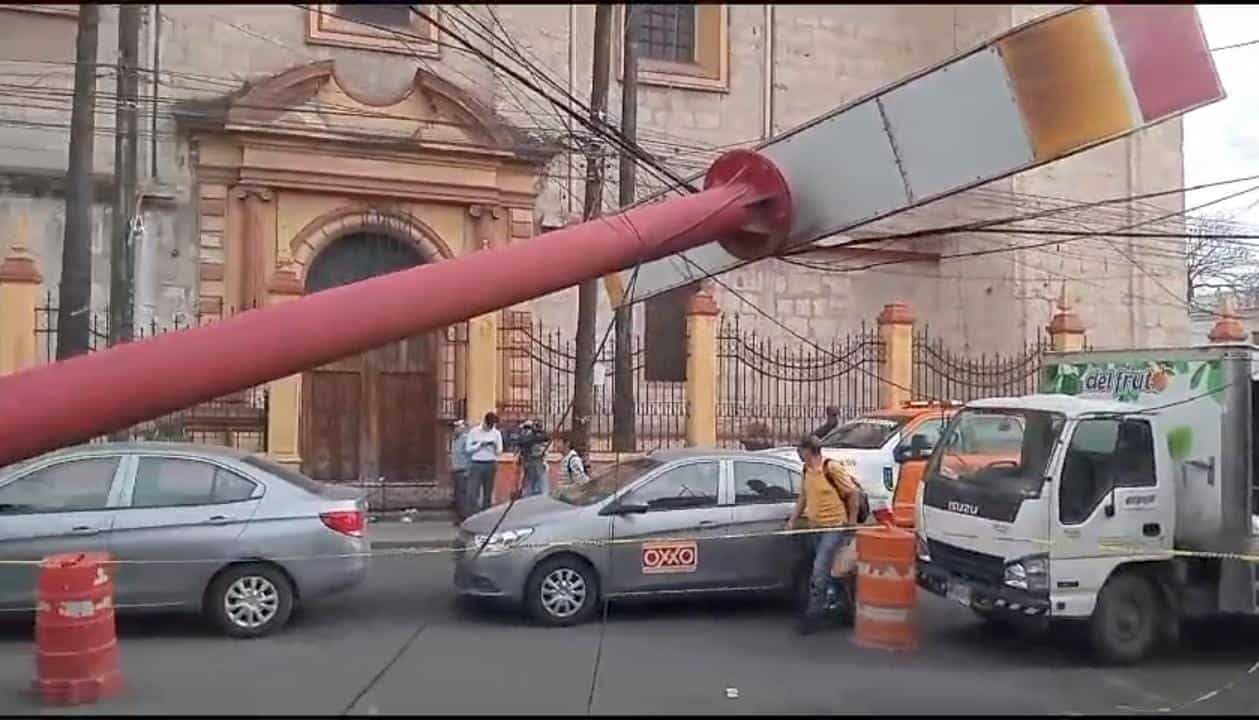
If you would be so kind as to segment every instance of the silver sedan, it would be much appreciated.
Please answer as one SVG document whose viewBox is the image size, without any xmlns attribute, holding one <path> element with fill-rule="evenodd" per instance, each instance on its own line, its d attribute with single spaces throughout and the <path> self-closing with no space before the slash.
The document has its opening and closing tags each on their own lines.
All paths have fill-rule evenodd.
<svg viewBox="0 0 1259 720">
<path fill-rule="evenodd" d="M 803 547 L 796 536 L 764 534 L 783 529 L 801 485 L 801 464 L 757 453 L 690 450 L 657 453 L 603 469 L 583 485 L 563 486 L 549 494 L 518 500 L 505 517 L 503 504 L 466 519 L 455 540 L 455 588 L 463 596 L 492 598 L 521 607 L 543 624 L 571 625 L 591 618 L 601 598 L 647 597 L 666 594 L 747 591 L 799 591 L 804 578 Z"/>
<path fill-rule="evenodd" d="M 114 602 L 120 608 L 185 608 L 199 610 L 230 636 L 251 637 L 266 635 L 284 626 L 298 599 L 306 600 L 354 586 L 366 577 L 369 543 L 364 534 L 367 506 L 360 491 L 322 484 L 268 460 L 221 447 L 158 443 L 107 443 L 69 448 L 0 470 L 0 560 L 36 561 L 55 553 L 102 551 L 123 562 L 113 566 Z M 37 565 L 0 563 L 0 608 L 11 609 L 34 607 Z"/>
</svg>

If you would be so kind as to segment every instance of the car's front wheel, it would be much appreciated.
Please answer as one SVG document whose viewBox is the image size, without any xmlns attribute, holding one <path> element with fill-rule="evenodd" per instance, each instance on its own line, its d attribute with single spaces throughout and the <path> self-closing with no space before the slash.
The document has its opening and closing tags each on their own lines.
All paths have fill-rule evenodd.
<svg viewBox="0 0 1259 720">
<path fill-rule="evenodd" d="M 599 595 L 598 578 L 592 567 L 581 558 L 566 555 L 547 559 L 535 568 L 526 585 L 525 607 L 530 616 L 539 623 L 550 626 L 565 626 L 579 624 L 588 621 L 595 611 Z"/>
<path fill-rule="evenodd" d="M 287 623 L 294 606 L 294 589 L 287 577 L 275 567 L 258 563 L 232 566 L 219 573 L 210 584 L 206 594 L 205 610 L 210 620 L 227 635 L 242 638 L 254 638 L 268 635 L 280 629 Z"/>
</svg>

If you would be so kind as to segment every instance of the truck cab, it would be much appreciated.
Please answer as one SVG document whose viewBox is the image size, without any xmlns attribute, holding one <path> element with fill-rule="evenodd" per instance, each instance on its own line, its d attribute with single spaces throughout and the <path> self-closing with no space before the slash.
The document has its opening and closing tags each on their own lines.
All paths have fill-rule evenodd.
<svg viewBox="0 0 1259 720">
<path fill-rule="evenodd" d="M 1148 655 L 1162 639 L 1175 638 L 1181 617 L 1256 612 L 1256 580 L 1251 566 L 1227 556 L 1257 549 L 1251 510 L 1256 459 L 1253 440 L 1256 386 L 1253 348 L 1199 348 L 1063 354 L 1051 358 L 1041 385 L 1045 394 L 973 401 L 955 414 L 927 462 L 916 511 L 918 585 L 964 605 L 984 618 L 1086 622 L 1095 652 L 1108 662 L 1133 663 Z M 1001 441 L 973 429 L 995 423 L 1008 431 Z"/>
</svg>

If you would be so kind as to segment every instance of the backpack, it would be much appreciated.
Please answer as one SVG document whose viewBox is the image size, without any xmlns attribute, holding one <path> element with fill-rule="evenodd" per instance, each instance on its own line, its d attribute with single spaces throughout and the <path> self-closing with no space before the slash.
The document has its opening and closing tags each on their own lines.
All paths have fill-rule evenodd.
<svg viewBox="0 0 1259 720">
<path fill-rule="evenodd" d="M 856 487 L 859 497 L 856 524 L 864 524 L 868 522 L 871 514 L 869 501 L 866 492 L 854 478 L 853 483 Z M 828 471 L 831 460 L 826 458 L 823 465 L 823 474 L 828 482 L 836 492 L 842 502 L 843 495 L 840 490 L 837 484 L 831 477 Z"/>
</svg>

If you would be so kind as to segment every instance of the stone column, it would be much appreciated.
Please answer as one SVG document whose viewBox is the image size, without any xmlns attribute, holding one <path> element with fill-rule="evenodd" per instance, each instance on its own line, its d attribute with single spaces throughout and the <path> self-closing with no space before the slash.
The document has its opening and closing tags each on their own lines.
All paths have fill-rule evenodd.
<svg viewBox="0 0 1259 720">
<path fill-rule="evenodd" d="M 1225 296 L 1215 322 L 1208 335 L 1209 341 L 1214 344 L 1226 344 L 1243 343 L 1248 340 L 1248 332 L 1234 309 L 1232 299 Z"/>
<path fill-rule="evenodd" d="M 1056 310 L 1047 327 L 1053 351 L 1070 352 L 1083 350 L 1085 345 L 1085 325 L 1073 309 L 1068 294 L 1066 284 L 1064 283 L 1056 305 Z"/>
<path fill-rule="evenodd" d="M 26 247 L 28 228 L 26 217 L 20 217 L 17 232 L 8 254 L 0 265 L 0 374 L 10 374 L 37 364 L 35 326 L 40 284 L 42 280 L 35 260 Z"/>
<path fill-rule="evenodd" d="M 701 286 L 690 299 L 686 313 L 687 341 L 686 379 L 685 390 L 687 407 L 686 428 L 686 441 L 688 446 L 714 447 L 717 443 L 718 364 L 717 351 L 717 340 L 719 309 L 716 301 L 707 286 Z"/>
<path fill-rule="evenodd" d="M 247 270 L 247 248 L 246 235 L 248 226 L 246 205 L 247 189 L 240 187 L 230 188 L 227 195 L 226 226 L 222 241 L 224 259 L 223 264 L 223 294 L 221 308 L 221 315 L 224 319 L 244 309 L 245 298 L 244 289 Z"/>
<path fill-rule="evenodd" d="M 879 366 L 879 407 L 885 409 L 893 409 L 901 407 L 911 399 L 913 350 L 913 329 L 914 317 L 908 305 L 902 302 L 893 302 L 885 305 L 876 319 L 883 352 Z"/>
<path fill-rule="evenodd" d="M 468 320 L 468 335 L 466 369 L 467 396 L 467 415 L 470 423 L 479 423 L 485 413 L 495 409 L 499 399 L 499 354 L 498 350 L 500 313 L 494 312 Z M 496 217 L 501 217 L 501 210 L 484 206 L 474 205 L 469 207 L 473 242 L 468 252 L 489 248 L 496 245 L 494 229 Z"/>
<path fill-rule="evenodd" d="M 267 305 L 269 301 L 269 283 L 274 272 L 276 259 L 276 219 L 274 193 L 267 188 L 247 187 L 238 191 L 245 192 L 245 220 L 246 227 L 244 251 L 243 310 Z"/>
<path fill-rule="evenodd" d="M 300 417 L 302 378 L 301 374 L 295 374 L 269 383 L 269 395 L 267 425 L 267 444 L 266 451 L 275 461 L 300 470 Z M 289 265 L 276 270 L 268 287 L 268 304 L 273 305 L 300 298 L 304 291 L 293 267 Z"/>
</svg>

